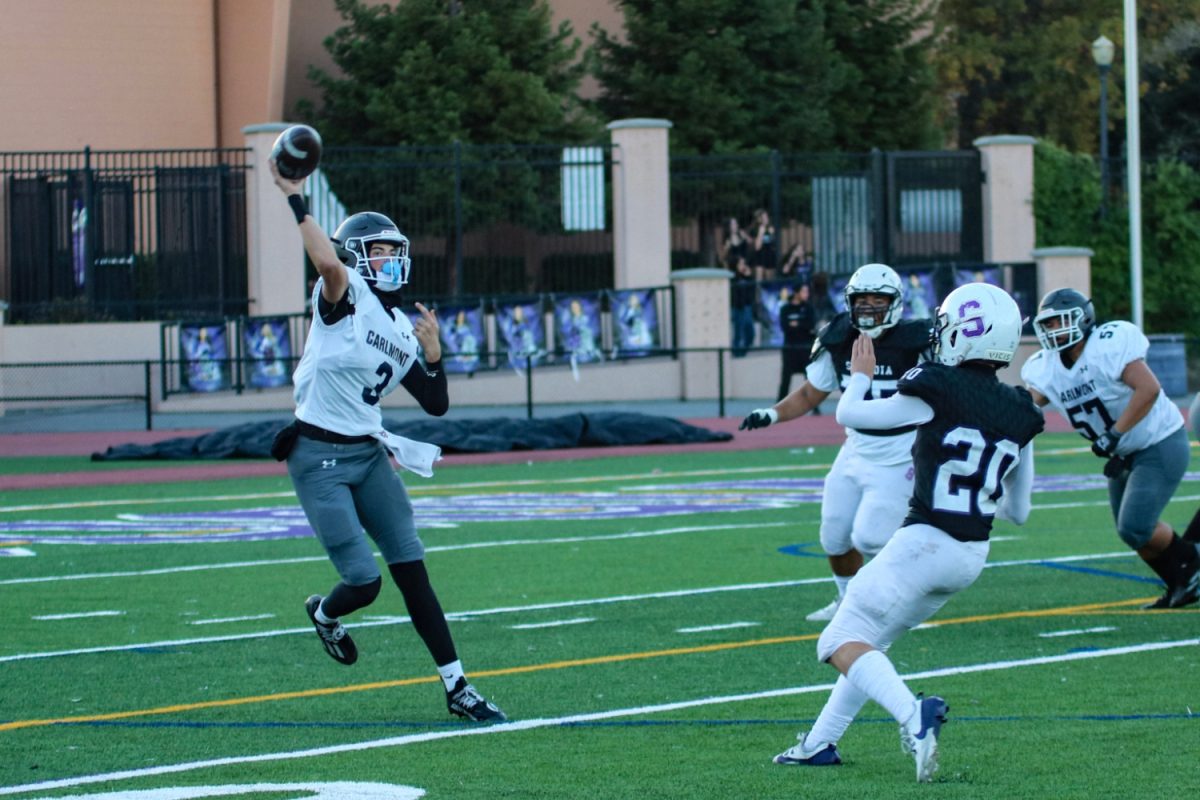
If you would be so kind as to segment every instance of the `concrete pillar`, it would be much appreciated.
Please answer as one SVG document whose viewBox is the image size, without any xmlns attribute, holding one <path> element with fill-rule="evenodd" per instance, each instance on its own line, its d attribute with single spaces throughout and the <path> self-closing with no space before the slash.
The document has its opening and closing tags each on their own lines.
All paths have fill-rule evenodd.
<svg viewBox="0 0 1200 800">
<path fill-rule="evenodd" d="M 657 119 L 625 119 L 608 124 L 613 148 L 613 229 L 615 269 L 614 288 L 638 288 L 667 285 L 670 269 L 670 224 L 668 131 L 673 126 L 669 121 Z"/>
<path fill-rule="evenodd" d="M 731 273 L 724 269 L 696 268 L 671 272 L 670 277 L 675 293 L 677 347 L 683 348 L 729 348 L 731 341 L 730 306 L 730 285 Z M 718 354 L 714 352 L 681 354 L 679 359 L 681 374 L 680 382 L 682 399 L 710 399 L 718 396 Z M 727 351 L 719 357 L 728 358 Z"/>
<path fill-rule="evenodd" d="M 1016 135 L 981 137 L 972 143 L 980 150 L 985 178 L 983 186 L 983 218 L 984 260 L 988 262 L 1027 262 L 1036 243 L 1033 198 L 1034 181 L 1033 150 L 1036 141 L 1033 137 Z"/>
<path fill-rule="evenodd" d="M 1076 247 L 1050 247 L 1034 249 L 1032 254 L 1036 264 L 1038 293 L 1037 302 L 1047 293 L 1053 290 L 1063 288 L 1072 288 L 1082 293 L 1086 297 L 1091 298 L 1090 279 L 1090 260 L 1094 252 L 1088 248 Z"/>
<path fill-rule="evenodd" d="M 303 242 L 292 212 L 270 173 L 268 161 L 273 144 L 279 133 L 288 127 L 288 123 L 266 123 L 242 128 L 250 154 L 246 183 L 249 314 L 259 316 L 304 312 L 307 295 Z"/>
</svg>

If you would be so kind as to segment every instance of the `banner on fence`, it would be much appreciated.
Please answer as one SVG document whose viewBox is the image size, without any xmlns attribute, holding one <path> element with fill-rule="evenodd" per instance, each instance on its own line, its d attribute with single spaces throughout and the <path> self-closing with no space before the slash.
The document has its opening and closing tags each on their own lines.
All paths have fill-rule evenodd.
<svg viewBox="0 0 1200 800">
<path fill-rule="evenodd" d="M 486 340 L 484 333 L 484 317 L 482 305 L 473 307 L 446 307 L 437 311 L 444 350 L 443 369 L 448 373 L 473 373 L 480 369 L 481 353 Z"/>
<path fill-rule="evenodd" d="M 229 388 L 229 349 L 225 325 L 218 323 L 206 325 L 182 325 L 179 330 L 180 359 L 183 372 L 183 385 L 189 390 L 195 392 L 210 392 Z"/>
<path fill-rule="evenodd" d="M 496 306 L 496 320 L 499 331 L 510 365 L 519 370 L 529 365 L 536 366 L 543 363 L 546 355 L 544 325 L 540 309 L 540 302 L 522 304 L 518 303 Z"/>
<path fill-rule="evenodd" d="M 641 357 L 647 355 L 660 344 L 658 314 L 655 300 L 656 289 L 645 290 L 624 290 L 611 292 L 611 305 L 615 334 L 614 357 L 619 358 Z"/>
<path fill-rule="evenodd" d="M 926 271 L 914 271 L 903 274 L 904 289 L 903 293 L 904 305 L 903 319 L 932 319 L 939 305 L 932 272 Z"/>
<path fill-rule="evenodd" d="M 762 330 L 760 346 L 781 346 L 785 340 L 779 323 L 780 309 L 787 304 L 798 285 L 798 281 L 770 281 L 760 283 L 758 289 L 759 295 L 758 300 L 759 320 Z"/>
<path fill-rule="evenodd" d="M 255 388 L 270 388 L 288 385 L 290 378 L 288 367 L 292 354 L 287 318 L 282 317 L 272 318 L 247 319 L 243 329 L 243 344 L 246 355 L 247 372 L 246 381 L 249 386 Z"/>
<path fill-rule="evenodd" d="M 556 328 L 556 339 L 559 351 L 567 357 L 573 365 L 597 362 L 603 359 L 601 348 L 601 330 L 600 299 L 599 295 L 565 297 L 555 300 L 554 313 Z"/>
</svg>

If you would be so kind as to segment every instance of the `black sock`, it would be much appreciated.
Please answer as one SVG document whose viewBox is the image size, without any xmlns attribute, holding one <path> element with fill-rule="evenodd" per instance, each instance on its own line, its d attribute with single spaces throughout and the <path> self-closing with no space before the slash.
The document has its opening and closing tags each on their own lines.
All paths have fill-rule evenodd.
<svg viewBox="0 0 1200 800">
<path fill-rule="evenodd" d="M 1184 541 L 1194 544 L 1200 544 L 1200 510 L 1199 508 L 1189 523 L 1183 537 Z"/>
<path fill-rule="evenodd" d="M 388 564 L 393 578 L 403 595 L 407 610 L 415 628 L 438 666 L 458 660 L 455 647 L 441 606 L 431 585 L 423 561 Z"/>
<path fill-rule="evenodd" d="M 382 579 L 377 577 L 372 583 L 356 586 L 343 583 L 338 583 L 325 598 L 322 604 L 322 611 L 329 618 L 336 619 L 370 605 L 378 596 L 382 583 Z"/>
<path fill-rule="evenodd" d="M 1200 565 L 1200 556 L 1195 545 L 1185 541 L 1177 535 L 1172 534 L 1172 541 L 1164 551 L 1152 559 L 1145 559 L 1148 566 L 1156 572 L 1169 588 L 1187 583 Z"/>
</svg>

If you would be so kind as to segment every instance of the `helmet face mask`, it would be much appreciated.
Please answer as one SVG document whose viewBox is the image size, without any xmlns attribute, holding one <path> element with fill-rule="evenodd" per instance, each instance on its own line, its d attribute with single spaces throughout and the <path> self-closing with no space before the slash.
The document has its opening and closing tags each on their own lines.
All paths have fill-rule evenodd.
<svg viewBox="0 0 1200 800">
<path fill-rule="evenodd" d="M 1068 350 L 1083 341 L 1096 325 L 1096 313 L 1091 300 L 1073 289 L 1056 289 L 1045 295 L 1038 307 L 1038 316 L 1033 318 L 1033 332 L 1038 334 L 1038 342 L 1044 350 L 1057 351 Z"/>
<path fill-rule="evenodd" d="M 1094 305 L 1078 291 L 1071 289 L 1058 289 L 1050 292 L 1043 298 L 1033 324 L 1039 343 L 1043 349 L 1054 352 L 1067 350 L 1086 339 L 1095 325 Z"/>
<path fill-rule="evenodd" d="M 849 312 L 852 325 L 867 337 L 874 338 L 898 323 L 901 319 L 903 288 L 899 275 L 889 266 L 875 263 L 862 266 L 850 277 L 844 292 L 846 307 Z"/>
<path fill-rule="evenodd" d="M 409 241 L 389 218 L 376 212 L 361 212 L 348 218 L 340 225 L 332 238 L 333 242 L 341 248 L 340 255 L 346 264 L 364 277 L 369 285 L 382 292 L 396 291 L 406 284 L 411 270 L 411 259 L 409 255 Z M 376 244 L 392 245 L 394 249 L 389 255 L 371 254 L 371 247 Z"/>
<path fill-rule="evenodd" d="M 947 366 L 956 366 L 968 361 L 981 361 L 1000 366 L 1011 363 L 1018 348 L 1022 324 L 1020 310 L 1010 295 L 998 287 L 982 283 L 970 283 L 959 287 L 946 296 L 938 312 L 934 330 L 933 354 L 936 361 Z"/>
</svg>

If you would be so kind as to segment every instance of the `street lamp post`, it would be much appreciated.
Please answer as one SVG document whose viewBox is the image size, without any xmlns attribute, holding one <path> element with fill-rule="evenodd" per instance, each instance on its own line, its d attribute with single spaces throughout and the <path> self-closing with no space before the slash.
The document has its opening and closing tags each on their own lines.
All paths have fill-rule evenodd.
<svg viewBox="0 0 1200 800">
<path fill-rule="evenodd" d="M 1092 54 L 1100 75 L 1100 100 L 1099 104 L 1100 124 L 1099 135 L 1101 179 L 1100 218 L 1106 217 L 1109 180 L 1107 97 L 1108 77 L 1114 57 L 1115 49 L 1114 43 L 1102 34 L 1092 44 Z"/>
</svg>

